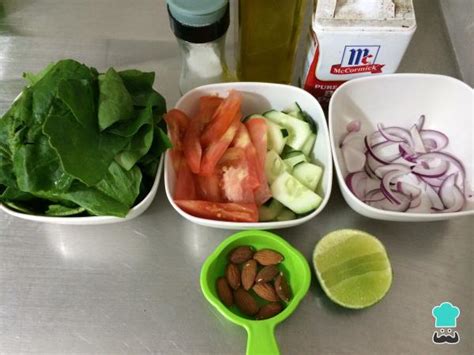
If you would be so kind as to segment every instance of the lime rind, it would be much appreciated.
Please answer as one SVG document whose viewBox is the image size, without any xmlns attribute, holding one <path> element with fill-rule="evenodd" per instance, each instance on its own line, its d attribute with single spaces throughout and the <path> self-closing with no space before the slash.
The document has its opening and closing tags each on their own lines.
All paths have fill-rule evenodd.
<svg viewBox="0 0 474 355">
<path fill-rule="evenodd" d="M 390 288 L 392 281 L 392 269 L 384 246 L 376 237 L 364 232 L 350 229 L 346 229 L 330 233 L 322 238 L 316 246 L 313 255 L 313 263 L 316 274 L 322 288 L 328 297 L 334 302 L 344 307 L 355 309 L 360 309 L 368 307 L 380 301 L 386 294 Z"/>
</svg>

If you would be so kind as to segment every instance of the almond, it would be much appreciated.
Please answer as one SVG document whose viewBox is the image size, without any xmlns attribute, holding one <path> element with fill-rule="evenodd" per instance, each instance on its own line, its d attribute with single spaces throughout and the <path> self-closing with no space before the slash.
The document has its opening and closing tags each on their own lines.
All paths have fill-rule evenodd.
<svg viewBox="0 0 474 355">
<path fill-rule="evenodd" d="M 240 286 L 241 282 L 241 278 L 240 271 L 237 265 L 231 263 L 227 265 L 227 267 L 225 273 L 226 278 L 229 285 L 232 289 L 237 290 Z"/>
<path fill-rule="evenodd" d="M 241 312 L 247 315 L 255 315 L 259 310 L 259 308 L 256 301 L 248 292 L 241 288 L 240 288 L 235 291 L 234 292 L 234 297 L 235 303 Z"/>
<path fill-rule="evenodd" d="M 271 249 L 261 249 L 254 254 L 253 257 L 258 263 L 264 266 L 270 265 L 274 265 L 278 264 L 283 260 L 283 256 L 279 253 Z"/>
<path fill-rule="evenodd" d="M 252 257 L 254 253 L 250 246 L 239 246 L 231 251 L 229 255 L 229 261 L 235 264 L 240 264 L 245 262 L 252 258 Z"/>
<path fill-rule="evenodd" d="M 270 265 L 263 267 L 258 273 L 255 278 L 255 282 L 259 283 L 260 282 L 269 282 L 273 280 L 279 273 L 280 272 L 277 266 L 275 265 Z"/>
<path fill-rule="evenodd" d="M 272 302 L 262 306 L 256 316 L 256 320 L 261 320 L 270 318 L 276 315 L 281 312 L 282 308 L 281 304 L 277 302 Z"/>
<path fill-rule="evenodd" d="M 275 291 L 274 287 L 270 284 L 268 283 L 256 283 L 253 288 L 253 291 L 259 296 L 263 299 L 271 302 L 275 302 L 279 301 L 279 298 Z"/>
<path fill-rule="evenodd" d="M 276 278 L 274 283 L 275 289 L 276 292 L 279 298 L 284 301 L 287 302 L 290 300 L 291 296 L 291 290 L 283 274 L 281 272 Z"/>
<path fill-rule="evenodd" d="M 251 259 L 246 262 L 243 266 L 241 275 L 242 287 L 246 290 L 247 290 L 251 289 L 254 283 L 257 272 L 257 263 L 255 260 Z"/>
<path fill-rule="evenodd" d="M 221 277 L 217 279 L 216 283 L 216 287 L 218 295 L 223 304 L 227 306 L 227 307 L 231 307 L 233 304 L 233 297 L 232 292 L 228 284 L 226 279 L 223 277 Z"/>
</svg>

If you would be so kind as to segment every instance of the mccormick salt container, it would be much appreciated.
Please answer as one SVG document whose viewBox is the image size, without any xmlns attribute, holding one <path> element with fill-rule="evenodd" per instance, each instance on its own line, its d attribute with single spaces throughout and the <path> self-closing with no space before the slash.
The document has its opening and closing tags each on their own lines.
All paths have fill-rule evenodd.
<svg viewBox="0 0 474 355">
<path fill-rule="evenodd" d="M 317 0 L 309 38 L 308 51 L 301 80 L 304 88 L 316 97 L 323 107 L 327 107 L 330 98 L 336 88 L 346 81 L 358 77 L 391 73 L 396 71 L 416 28 L 416 22 L 412 0 Z"/>
</svg>

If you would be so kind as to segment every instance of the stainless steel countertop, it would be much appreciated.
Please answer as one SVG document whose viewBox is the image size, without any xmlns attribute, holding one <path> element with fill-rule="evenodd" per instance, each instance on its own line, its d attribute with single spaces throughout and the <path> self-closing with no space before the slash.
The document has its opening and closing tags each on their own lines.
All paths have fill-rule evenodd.
<svg viewBox="0 0 474 355">
<path fill-rule="evenodd" d="M 144 215 L 132 221 L 115 225 L 80 227 L 29 223 L 0 213 L 0 353 L 86 353 L 241 354 L 245 352 L 246 335 L 244 330 L 228 322 L 205 301 L 199 287 L 200 266 L 208 254 L 231 232 L 196 226 L 180 218 L 168 203 L 162 183 L 154 203 Z M 328 205 L 322 214 L 301 227 L 277 231 L 310 259 L 315 244 L 326 232 L 346 227 L 363 229 L 379 237 L 388 249 L 394 272 L 393 286 L 384 300 L 370 309 L 359 311 L 345 310 L 330 302 L 314 280 L 310 290 L 295 314 L 277 328 L 276 335 L 282 354 L 398 354 L 473 353 L 473 218 L 431 223 L 393 223 L 371 220 L 356 214 L 344 202 L 336 185 Z M 180 65 L 177 46 L 169 28 L 163 0 L 75 0 L 5 0 L 0 3 L 0 114 L 6 110 L 23 85 L 19 79 L 22 72 L 38 70 L 50 62 L 65 57 L 73 57 L 103 70 L 109 66 L 155 70 L 158 75 L 157 87 L 166 97 L 171 108 L 178 97 L 177 81 Z M 418 28 L 400 69 L 404 72 L 428 72 L 457 76 L 458 72 L 437 2 L 430 0 L 415 0 Z M 434 324 L 430 309 L 443 301 L 450 301 L 462 309 L 457 330 L 462 338 L 459 344 L 450 346 L 431 344 Z"/>
</svg>

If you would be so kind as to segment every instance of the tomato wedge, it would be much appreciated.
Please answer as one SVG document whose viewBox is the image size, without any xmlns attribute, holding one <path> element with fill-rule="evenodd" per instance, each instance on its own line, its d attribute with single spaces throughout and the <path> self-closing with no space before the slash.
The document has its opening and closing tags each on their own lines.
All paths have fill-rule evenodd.
<svg viewBox="0 0 474 355">
<path fill-rule="evenodd" d="M 213 141 L 210 145 L 206 147 L 201 163 L 200 170 L 199 174 L 205 176 L 209 176 L 213 174 L 217 163 L 221 158 L 231 143 L 239 127 L 240 123 L 241 114 L 239 112 L 234 118 L 234 120 L 231 125 L 220 139 Z"/>
<path fill-rule="evenodd" d="M 245 123 L 249 133 L 252 143 L 255 148 L 258 159 L 258 163 L 256 169 L 260 184 L 261 185 L 254 190 L 256 204 L 260 205 L 266 202 L 272 195 L 267 183 L 267 179 L 265 173 L 265 159 L 267 151 L 267 125 L 264 118 L 254 118 Z"/>
<path fill-rule="evenodd" d="M 243 149 L 245 151 L 245 155 L 244 159 L 246 159 L 248 163 L 248 169 L 249 183 L 252 189 L 255 189 L 260 186 L 260 181 L 257 170 L 259 162 L 256 150 L 251 141 L 249 134 L 245 125 L 241 123 L 231 146 Z"/>
<path fill-rule="evenodd" d="M 267 151 L 267 125 L 264 118 L 253 118 L 245 123 L 245 124 L 250 136 L 250 138 L 256 150 L 259 161 L 261 166 L 265 166 L 265 159 Z"/>
<path fill-rule="evenodd" d="M 258 222 L 258 209 L 255 203 L 243 204 L 245 203 L 220 203 L 198 200 L 175 200 L 175 203 L 186 212 L 192 215 L 202 218 L 236 222 Z"/>
<path fill-rule="evenodd" d="M 176 178 L 174 193 L 174 199 L 193 199 L 197 198 L 196 189 L 195 184 L 194 177 L 185 159 L 181 158 L 179 161 L 179 169 Z"/>
<path fill-rule="evenodd" d="M 220 176 L 216 174 L 213 174 L 209 176 L 202 176 L 196 175 L 195 177 L 197 184 L 197 188 L 198 192 L 197 194 L 200 199 L 213 202 L 220 202 L 223 200 L 222 197 L 220 183 L 221 185 L 221 180 Z"/>
<path fill-rule="evenodd" d="M 185 113 L 177 109 L 173 109 L 166 113 L 164 117 L 167 124 L 169 136 L 172 143 L 174 149 L 181 150 L 183 149 L 183 140 L 190 121 L 189 117 Z"/>
<path fill-rule="evenodd" d="M 242 98 L 241 94 L 237 91 L 231 90 L 228 95 L 219 106 L 213 116 L 211 121 L 206 126 L 200 139 L 202 146 L 207 146 L 214 142 L 218 141 L 226 133 L 233 123 L 236 116 L 240 115 Z"/>
<path fill-rule="evenodd" d="M 236 147 L 228 148 L 218 164 L 220 175 L 222 176 L 221 185 L 225 199 L 231 202 L 244 203 L 251 203 L 255 202 L 254 198 L 253 189 L 249 173 L 249 166 L 244 149 Z"/>
</svg>

